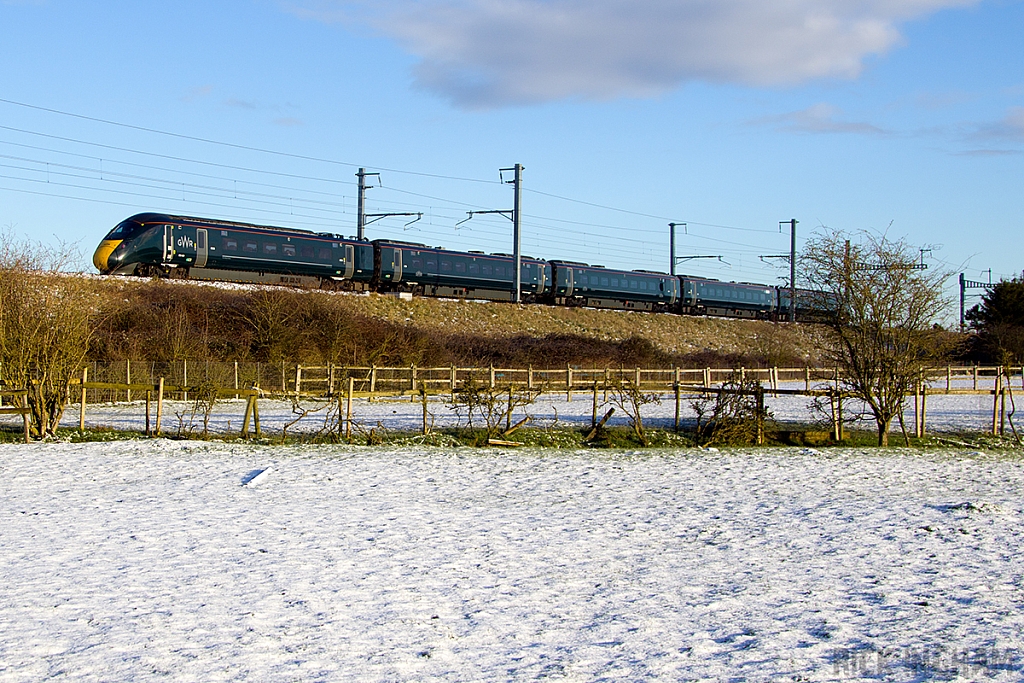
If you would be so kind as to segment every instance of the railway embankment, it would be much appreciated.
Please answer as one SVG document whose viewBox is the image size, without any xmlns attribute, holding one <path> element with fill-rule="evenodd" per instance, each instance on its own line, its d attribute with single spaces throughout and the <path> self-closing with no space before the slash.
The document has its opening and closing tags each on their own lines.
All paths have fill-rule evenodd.
<svg viewBox="0 0 1024 683">
<path fill-rule="evenodd" d="M 406 299 L 374 294 L 365 295 L 293 289 L 110 277 L 94 279 L 107 309 L 96 331 L 90 353 L 93 360 L 206 358 L 212 360 L 244 360 L 395 364 L 462 363 L 549 366 L 611 364 L 654 366 L 799 366 L 820 364 L 821 335 L 813 325 L 776 324 L 766 321 L 708 318 L 609 310 L 422 298 Z"/>
</svg>

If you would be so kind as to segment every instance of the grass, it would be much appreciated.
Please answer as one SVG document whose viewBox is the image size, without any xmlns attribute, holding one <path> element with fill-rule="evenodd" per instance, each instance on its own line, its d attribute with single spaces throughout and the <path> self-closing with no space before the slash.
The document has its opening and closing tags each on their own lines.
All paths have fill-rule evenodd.
<svg viewBox="0 0 1024 683">
<path fill-rule="evenodd" d="M 212 434 L 204 439 L 196 435 L 189 438 L 166 433 L 161 438 L 228 443 L 246 443 L 256 445 L 324 445 L 335 444 L 403 446 L 429 446 L 450 448 L 487 446 L 485 431 L 465 428 L 446 428 L 424 434 L 383 430 L 375 431 L 372 437 L 368 434 L 353 435 L 351 442 L 339 436 L 288 435 L 284 440 L 277 433 L 243 440 L 238 435 Z M 584 440 L 589 428 L 524 428 L 517 431 L 511 439 L 525 447 L 577 450 L 582 449 L 641 449 L 690 448 L 698 446 L 694 432 L 656 429 L 646 429 L 647 446 L 643 444 L 627 426 L 602 429 L 596 437 L 588 442 Z M 810 446 L 818 448 L 847 447 L 870 449 L 877 447 L 877 434 L 869 430 L 846 430 L 843 442 L 835 443 L 826 432 L 803 428 L 807 425 L 785 425 L 785 429 L 768 430 L 765 444 L 758 447 L 775 448 Z M 956 432 L 910 439 L 910 449 L 918 450 L 974 449 L 992 451 L 1024 451 L 1012 436 L 1002 436 L 973 432 Z M 53 441 L 68 443 L 86 443 L 148 440 L 141 432 L 106 428 L 91 428 L 82 433 L 75 429 L 61 429 Z M 0 427 L 0 443 L 23 443 L 23 432 L 13 427 Z M 906 445 L 901 433 L 890 434 L 890 448 L 902 448 Z M 705 445 L 719 448 L 752 447 L 751 443 L 714 443 Z"/>
</svg>

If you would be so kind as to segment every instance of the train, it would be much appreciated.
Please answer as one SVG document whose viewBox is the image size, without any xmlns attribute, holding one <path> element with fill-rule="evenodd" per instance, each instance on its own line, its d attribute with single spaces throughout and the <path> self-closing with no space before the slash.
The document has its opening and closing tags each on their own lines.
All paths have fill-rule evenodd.
<svg viewBox="0 0 1024 683">
<path fill-rule="evenodd" d="M 515 263 L 512 254 L 457 251 L 411 242 L 382 239 L 367 241 L 330 233 L 230 221 L 155 213 L 139 213 L 120 222 L 102 239 L 92 259 L 100 274 L 311 287 L 360 292 L 394 293 L 421 296 L 513 301 Z M 540 259 L 521 255 L 520 302 L 529 303 L 758 319 L 783 319 L 789 311 L 789 288 L 643 270 L 619 270 L 573 261 Z M 803 321 L 818 319 L 824 312 L 821 297 L 808 290 L 797 290 L 797 318 Z"/>
</svg>

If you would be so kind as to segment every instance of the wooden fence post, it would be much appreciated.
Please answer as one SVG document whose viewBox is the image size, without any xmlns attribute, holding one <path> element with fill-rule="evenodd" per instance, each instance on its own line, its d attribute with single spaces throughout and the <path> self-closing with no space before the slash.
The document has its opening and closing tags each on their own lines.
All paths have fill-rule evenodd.
<svg viewBox="0 0 1024 683">
<path fill-rule="evenodd" d="M 238 389 L 238 383 L 239 379 L 238 372 L 238 362 L 234 360 L 234 379 L 233 388 L 237 391 Z M 239 394 L 236 393 L 234 397 L 236 400 L 239 398 Z"/>
<path fill-rule="evenodd" d="M 763 445 L 765 440 L 764 415 L 764 389 L 759 383 L 755 390 L 757 430 L 757 445 Z"/>
<path fill-rule="evenodd" d="M 641 372 L 639 367 L 635 367 L 635 385 L 638 391 L 639 391 L 641 384 Z"/>
<path fill-rule="evenodd" d="M 927 405 L 928 386 L 926 384 L 922 386 L 921 403 L 920 430 L 920 437 L 922 438 L 926 436 L 926 427 Z"/>
<path fill-rule="evenodd" d="M 125 359 L 126 367 L 126 384 L 131 385 L 131 364 L 130 359 Z M 132 399 L 131 389 L 130 388 L 126 390 L 126 400 L 130 403 Z"/>
<path fill-rule="evenodd" d="M 805 366 L 805 391 L 810 392 L 810 368 Z"/>
<path fill-rule="evenodd" d="M 417 369 L 415 364 L 410 365 L 410 390 L 411 394 L 415 394 L 417 390 Z M 413 401 L 415 398 L 413 395 Z"/>
<path fill-rule="evenodd" d="M 376 390 L 377 378 L 377 368 L 375 365 L 371 365 L 370 386 L 370 392 L 369 401 L 373 402 L 374 398 L 374 394 Z"/>
<path fill-rule="evenodd" d="M 992 427 L 991 433 L 994 435 L 998 435 L 999 417 L 999 409 L 1001 389 L 1001 375 L 997 375 L 996 379 L 995 388 L 993 392 L 993 396 Z"/>
<path fill-rule="evenodd" d="M 241 436 L 243 439 L 247 438 L 248 430 L 253 410 L 253 406 L 255 394 L 249 394 L 247 398 L 247 402 L 243 417 L 243 423 L 241 429 Z"/>
<path fill-rule="evenodd" d="M 295 396 L 298 400 L 301 391 L 302 375 L 302 368 L 301 364 L 296 364 L 295 377 Z"/>
<path fill-rule="evenodd" d="M 146 392 L 146 402 L 145 404 L 146 408 L 145 412 L 146 422 L 145 433 L 146 437 L 151 436 L 151 408 L 152 390 L 148 389 Z"/>
<path fill-rule="evenodd" d="M 952 373 L 950 365 L 947 365 L 946 378 L 946 390 L 947 394 L 949 393 L 951 386 Z"/>
<path fill-rule="evenodd" d="M 592 419 L 592 427 L 596 427 L 597 422 L 598 406 L 598 383 L 596 380 L 593 385 Z"/>
<path fill-rule="evenodd" d="M 532 364 L 528 365 L 528 372 L 527 385 L 528 389 L 532 391 L 534 387 L 534 378 Z"/>
<path fill-rule="evenodd" d="M 449 380 L 450 384 L 450 392 L 453 400 L 456 392 L 457 376 L 457 368 L 453 363 L 450 368 L 450 376 Z"/>
<path fill-rule="evenodd" d="M 86 384 L 88 376 L 88 366 L 84 366 L 82 372 L 81 384 L 80 410 L 79 431 L 84 434 L 85 428 L 86 398 Z"/>
<path fill-rule="evenodd" d="M 351 439 L 352 411 L 352 401 L 354 389 L 354 377 L 349 376 L 348 381 L 346 414 L 346 426 L 345 431 L 346 439 Z"/>
<path fill-rule="evenodd" d="M 494 389 L 495 385 L 495 369 L 492 363 L 489 367 L 489 382 L 488 389 Z"/>
<path fill-rule="evenodd" d="M 674 431 L 678 433 L 680 428 L 680 385 L 677 380 L 674 385 L 675 410 Z"/>
<path fill-rule="evenodd" d="M 330 398 L 334 396 L 335 374 L 335 367 L 333 362 L 328 362 L 328 383 L 327 394 Z"/>
<path fill-rule="evenodd" d="M 974 365 L 972 368 L 973 372 L 973 389 L 976 391 L 978 388 L 978 366 Z"/>
<path fill-rule="evenodd" d="M 252 395 L 254 430 L 257 440 L 262 437 L 258 405 L 258 391 Z M 253 388 L 258 390 L 258 385 L 253 387 Z"/>
<path fill-rule="evenodd" d="M 422 408 L 422 434 L 426 436 L 429 432 L 428 415 L 428 400 L 426 386 L 424 385 L 421 392 Z"/>
<path fill-rule="evenodd" d="M 573 394 L 572 390 L 573 384 L 573 371 L 571 365 L 567 365 L 567 378 L 566 383 L 567 397 L 567 401 L 571 403 Z"/>
<path fill-rule="evenodd" d="M 161 433 L 162 418 L 163 410 L 164 388 L 165 381 L 163 377 L 160 377 L 158 384 L 157 411 L 155 432 L 158 437 Z"/>
</svg>

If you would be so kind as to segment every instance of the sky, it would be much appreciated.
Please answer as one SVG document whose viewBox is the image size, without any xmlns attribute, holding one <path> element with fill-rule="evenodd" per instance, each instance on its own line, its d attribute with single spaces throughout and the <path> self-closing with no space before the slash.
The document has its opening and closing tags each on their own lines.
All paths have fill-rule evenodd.
<svg viewBox="0 0 1024 683">
<path fill-rule="evenodd" d="M 497 213 L 467 217 L 467 210 L 510 210 L 514 193 L 498 170 L 523 164 L 523 253 L 622 268 L 669 270 L 669 222 L 677 223 L 677 257 L 712 257 L 682 261 L 676 271 L 731 280 L 781 284 L 789 269 L 775 256 L 789 252 L 789 219 L 797 219 L 799 243 L 822 228 L 879 231 L 914 244 L 929 265 L 978 280 L 1019 275 L 1024 177 L 1024 2 L 1017 0 L 483 0 L 255 0 L 115 2 L 72 0 L 0 0 L 0 226 L 15 235 L 79 245 L 85 271 L 94 246 L 115 223 L 137 212 L 155 210 L 354 235 L 357 169 L 373 172 L 367 212 L 424 214 L 378 219 L 366 234 L 467 250 L 511 252 L 511 222 Z"/>
</svg>

